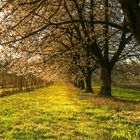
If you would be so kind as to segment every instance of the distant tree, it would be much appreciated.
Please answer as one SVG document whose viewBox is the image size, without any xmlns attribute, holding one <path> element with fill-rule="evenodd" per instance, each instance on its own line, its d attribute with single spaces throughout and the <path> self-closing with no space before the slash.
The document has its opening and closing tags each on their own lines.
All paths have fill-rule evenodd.
<svg viewBox="0 0 140 140">
<path fill-rule="evenodd" d="M 118 86 L 130 88 L 139 89 L 140 85 L 140 78 L 139 74 L 140 70 L 140 63 L 137 61 L 133 59 L 133 61 L 130 60 L 132 59 L 129 59 L 125 60 L 121 62 L 116 65 L 114 70 L 113 71 L 113 84 Z M 129 72 L 128 70 L 129 68 Z"/>
<path fill-rule="evenodd" d="M 16 51 L 12 48 L 6 47 L 5 48 L 1 47 L 0 54 L 1 54 L 0 69 L 0 88 L 1 88 L 3 93 L 18 92 L 24 91 L 31 90 L 38 87 L 43 86 L 43 80 L 38 76 L 37 75 L 38 72 L 34 73 L 35 72 L 35 68 L 34 71 L 31 71 L 30 67 L 33 67 L 29 65 L 26 63 L 30 60 L 25 57 L 25 51 L 21 56 L 21 51 L 20 53 L 14 52 Z"/>
</svg>

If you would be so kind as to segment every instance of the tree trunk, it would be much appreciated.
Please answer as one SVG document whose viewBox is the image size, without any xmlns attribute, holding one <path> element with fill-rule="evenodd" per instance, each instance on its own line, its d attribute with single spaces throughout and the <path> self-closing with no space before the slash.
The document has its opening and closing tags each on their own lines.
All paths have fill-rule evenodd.
<svg viewBox="0 0 140 140">
<path fill-rule="evenodd" d="M 101 89 L 100 94 L 101 96 L 110 97 L 112 96 L 111 91 L 111 71 L 112 71 L 110 67 L 108 66 L 101 66 L 101 83 L 102 81 L 101 85 Z"/>
<path fill-rule="evenodd" d="M 20 92 L 23 91 L 23 80 L 22 76 L 20 77 L 19 78 L 20 82 L 19 83 L 19 90 Z"/>
<path fill-rule="evenodd" d="M 84 90 L 88 93 L 93 93 L 92 84 L 92 77 L 91 79 L 92 74 L 93 73 L 89 72 L 86 77 L 85 82 L 86 86 L 85 87 L 86 89 Z"/>
<path fill-rule="evenodd" d="M 129 25 L 132 30 L 132 31 L 134 34 L 139 44 L 140 44 L 140 4 L 139 6 L 140 2 L 139 0 L 119 0 L 122 6 L 123 12 L 124 10 L 124 15 L 126 20 L 129 24 Z"/>
<path fill-rule="evenodd" d="M 84 81 L 82 80 L 80 80 L 80 89 L 84 90 L 85 88 Z"/>
<path fill-rule="evenodd" d="M 79 88 L 79 82 L 77 81 L 76 80 L 74 84 L 75 86 L 75 87 Z"/>
</svg>

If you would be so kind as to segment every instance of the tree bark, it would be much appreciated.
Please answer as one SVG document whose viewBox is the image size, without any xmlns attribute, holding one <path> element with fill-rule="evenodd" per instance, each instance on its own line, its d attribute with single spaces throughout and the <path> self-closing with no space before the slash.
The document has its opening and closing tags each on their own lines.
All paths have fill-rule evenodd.
<svg viewBox="0 0 140 140">
<path fill-rule="evenodd" d="M 100 94 L 101 96 L 110 97 L 112 96 L 111 91 L 111 71 L 112 71 L 110 67 L 107 65 L 108 66 L 103 65 L 102 67 L 101 65 L 101 89 Z"/>
<path fill-rule="evenodd" d="M 93 93 L 92 84 L 92 80 L 91 75 L 92 77 L 92 72 L 89 72 L 86 77 L 85 80 L 85 85 L 86 83 L 85 87 L 85 91 L 88 93 Z"/>
<path fill-rule="evenodd" d="M 19 77 L 19 90 L 20 92 L 23 91 L 23 77 L 21 77 L 23 76 Z"/>
<path fill-rule="evenodd" d="M 80 89 L 84 90 L 85 88 L 84 81 L 82 80 L 80 80 Z"/>
<path fill-rule="evenodd" d="M 77 81 L 75 81 L 74 86 L 78 88 L 79 88 L 79 82 Z"/>
<path fill-rule="evenodd" d="M 120 4 L 121 3 L 124 14 L 126 20 L 129 24 L 129 25 L 132 30 L 132 31 L 134 34 L 139 44 L 140 44 L 140 0 L 119 0 Z"/>
</svg>

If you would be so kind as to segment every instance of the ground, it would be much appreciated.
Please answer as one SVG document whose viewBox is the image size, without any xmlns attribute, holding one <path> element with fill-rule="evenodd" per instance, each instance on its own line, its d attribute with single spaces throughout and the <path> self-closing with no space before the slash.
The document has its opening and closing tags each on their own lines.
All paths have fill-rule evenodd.
<svg viewBox="0 0 140 140">
<path fill-rule="evenodd" d="M 128 91 L 116 88 L 113 89 L 113 95 L 118 98 L 102 98 L 95 95 L 97 94 L 85 93 L 77 89 L 70 84 L 62 83 L 55 83 L 46 88 L 40 89 L 30 92 L 17 94 L 5 97 L 0 99 L 0 140 L 140 140 L 140 92 Z M 95 87 L 95 92 L 98 92 L 98 87 Z"/>
</svg>

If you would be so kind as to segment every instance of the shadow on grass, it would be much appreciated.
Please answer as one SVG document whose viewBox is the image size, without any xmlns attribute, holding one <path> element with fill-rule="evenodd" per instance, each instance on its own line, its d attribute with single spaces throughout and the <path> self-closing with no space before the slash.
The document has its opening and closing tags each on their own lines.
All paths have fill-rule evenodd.
<svg viewBox="0 0 140 140">
<path fill-rule="evenodd" d="M 103 108 L 108 108 L 109 110 L 112 109 L 116 111 L 121 111 L 126 110 L 131 111 L 135 110 L 136 111 L 140 110 L 140 98 L 136 92 L 136 94 L 132 96 L 132 92 L 128 90 L 127 95 L 124 91 L 125 94 L 123 94 L 123 89 L 121 89 L 121 93 L 119 90 L 115 89 L 113 89 L 113 96 L 111 97 L 105 97 L 99 96 L 99 90 L 98 86 L 96 90 L 94 87 L 94 92 L 93 94 L 89 93 L 85 93 L 84 91 L 79 91 L 79 89 L 72 87 L 70 87 L 70 90 L 75 92 L 75 97 L 76 95 L 78 99 L 81 100 L 85 101 L 92 104 L 95 104 L 95 106 Z"/>
<path fill-rule="evenodd" d="M 112 87 L 112 97 L 102 97 L 100 98 L 105 98 L 105 99 L 107 98 L 113 100 L 115 102 L 130 103 L 136 104 L 140 104 L 140 91 L 136 89 L 128 89 L 120 87 Z M 98 97 L 98 93 L 100 92 L 100 86 L 97 86 L 95 89 L 96 94 Z"/>
<path fill-rule="evenodd" d="M 113 99 L 112 97 L 113 101 L 126 103 L 139 104 L 140 104 L 140 99 L 131 99 L 128 97 L 123 98 L 125 97 L 113 97 Z"/>
</svg>

